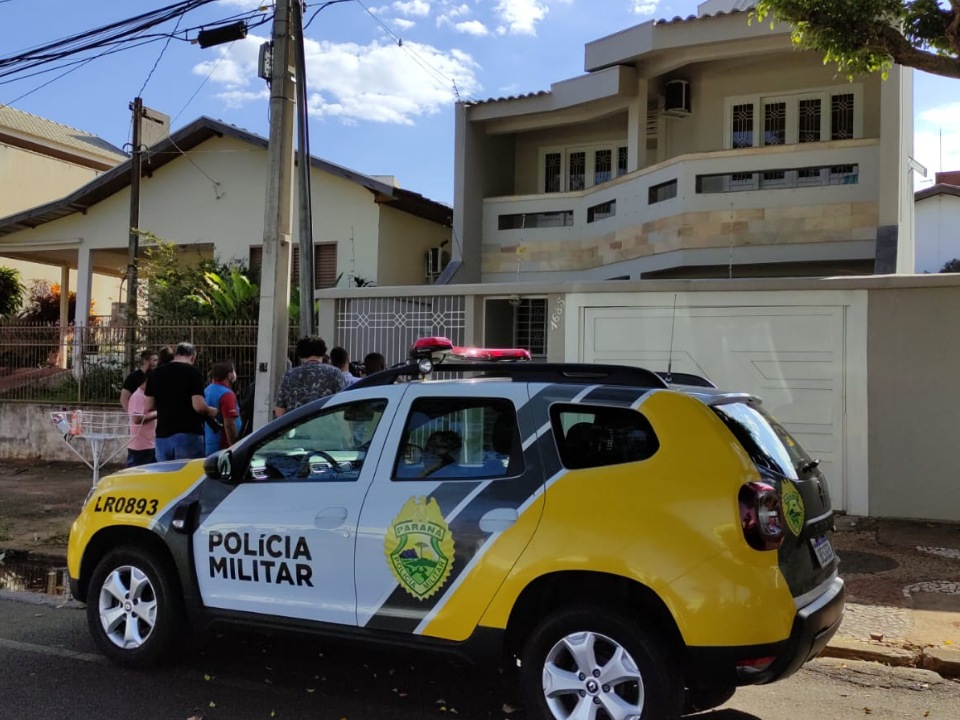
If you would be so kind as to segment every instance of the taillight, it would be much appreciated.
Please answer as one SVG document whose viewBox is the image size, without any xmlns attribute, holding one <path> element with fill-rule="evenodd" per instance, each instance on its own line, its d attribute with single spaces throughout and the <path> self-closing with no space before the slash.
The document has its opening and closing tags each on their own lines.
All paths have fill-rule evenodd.
<svg viewBox="0 0 960 720">
<path fill-rule="evenodd" d="M 742 529 L 747 543 L 754 549 L 764 551 L 778 549 L 782 543 L 784 522 L 779 495 L 775 487 L 765 482 L 750 482 L 741 487 L 738 498 Z"/>
</svg>

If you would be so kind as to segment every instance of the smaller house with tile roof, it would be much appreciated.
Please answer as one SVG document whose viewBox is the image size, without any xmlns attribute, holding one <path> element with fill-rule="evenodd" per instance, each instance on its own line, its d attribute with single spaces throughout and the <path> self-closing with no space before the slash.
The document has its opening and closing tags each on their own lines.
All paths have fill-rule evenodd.
<svg viewBox="0 0 960 720">
<path fill-rule="evenodd" d="M 916 254 L 916 273 L 938 273 L 949 261 L 960 259 L 960 171 L 936 172 L 934 185 L 915 192 Z"/>
<path fill-rule="evenodd" d="M 220 121 L 202 116 L 145 150 L 141 188 L 140 229 L 179 246 L 184 256 L 246 261 L 255 268 L 261 258 L 268 160 L 266 139 Z M 415 285 L 426 283 L 425 261 L 430 249 L 449 244 L 453 209 L 381 178 L 374 178 L 314 157 L 311 161 L 314 252 L 314 274 L 317 289 L 364 280 L 379 285 Z M 86 307 L 91 299 L 91 275 L 97 273 L 123 279 L 128 256 L 131 161 L 127 160 L 75 190 L 45 204 L 0 218 L 0 258 L 13 258 L 77 270 L 77 306 Z M 295 229 L 291 239 L 294 277 L 297 271 L 298 235 Z"/>
<path fill-rule="evenodd" d="M 488 282 L 806 276 L 908 272 L 913 271 L 912 192 L 908 157 L 912 150 L 912 70 L 894 65 L 885 81 L 878 75 L 844 78 L 817 53 L 792 46 L 789 26 L 749 22 L 751 1 L 709 0 L 692 16 L 647 22 L 586 44 L 584 55 L 585 74 L 554 83 L 549 91 L 457 104 L 454 198 L 455 282 Z"/>
</svg>

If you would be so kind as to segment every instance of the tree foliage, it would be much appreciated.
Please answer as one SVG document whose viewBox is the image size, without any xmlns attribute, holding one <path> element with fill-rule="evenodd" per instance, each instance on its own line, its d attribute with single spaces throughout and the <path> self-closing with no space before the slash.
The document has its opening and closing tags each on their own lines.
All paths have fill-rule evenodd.
<svg viewBox="0 0 960 720">
<path fill-rule="evenodd" d="M 19 313 L 22 319 L 32 322 L 54 324 L 60 321 L 60 309 L 61 287 L 58 283 L 52 283 L 46 280 L 36 279 L 31 281 L 27 289 L 23 312 Z M 74 323 L 76 318 L 76 292 L 70 292 L 68 300 L 68 323 Z M 91 313 L 94 305 L 91 301 Z"/>
<path fill-rule="evenodd" d="M 960 258 L 955 258 L 946 262 L 940 270 L 939 273 L 960 273 Z"/>
<path fill-rule="evenodd" d="M 791 24 L 794 44 L 824 52 L 824 62 L 836 62 L 839 71 L 848 76 L 878 72 L 885 74 L 894 63 L 947 77 L 960 78 L 960 0 L 758 0 L 750 19 L 768 19 Z"/>
<path fill-rule="evenodd" d="M 225 276 L 215 272 L 204 272 L 204 285 L 188 298 L 195 302 L 203 315 L 208 316 L 220 321 L 233 321 L 254 322 L 258 319 L 259 289 L 244 273 L 239 266 L 235 265 L 229 268 L 229 274 Z"/>
<path fill-rule="evenodd" d="M 9 316 L 15 314 L 21 307 L 23 300 L 25 289 L 21 282 L 20 275 L 18 271 L 14 269 L 5 267 L 0 267 L 0 318 Z"/>
</svg>

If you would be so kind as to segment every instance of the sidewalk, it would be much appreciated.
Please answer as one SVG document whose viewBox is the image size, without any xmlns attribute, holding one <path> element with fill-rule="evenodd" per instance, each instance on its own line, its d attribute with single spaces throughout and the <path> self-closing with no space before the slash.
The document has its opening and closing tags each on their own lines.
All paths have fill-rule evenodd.
<svg viewBox="0 0 960 720">
<path fill-rule="evenodd" d="M 923 667 L 949 677 L 960 677 L 960 524 L 874 519 L 851 516 L 838 516 L 834 545 L 840 560 L 840 572 L 846 583 L 847 595 L 846 613 L 840 629 L 822 654 L 826 656 L 876 661 L 887 664 Z"/>
</svg>

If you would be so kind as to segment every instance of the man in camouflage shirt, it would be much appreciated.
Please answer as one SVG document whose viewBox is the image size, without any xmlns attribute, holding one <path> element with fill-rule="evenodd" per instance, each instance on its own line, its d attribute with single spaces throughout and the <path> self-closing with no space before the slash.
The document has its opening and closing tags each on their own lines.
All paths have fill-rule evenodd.
<svg viewBox="0 0 960 720">
<path fill-rule="evenodd" d="M 298 341 L 296 352 L 301 364 L 285 372 L 280 382 L 274 414 L 277 418 L 285 413 L 313 400 L 338 392 L 346 386 L 346 381 L 341 371 L 331 365 L 323 364 L 323 358 L 327 349 L 324 341 L 319 336 L 305 336 Z"/>
</svg>

